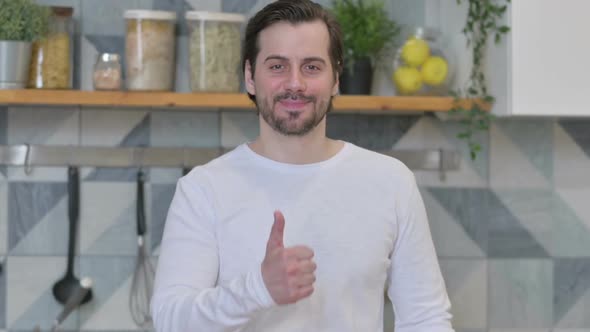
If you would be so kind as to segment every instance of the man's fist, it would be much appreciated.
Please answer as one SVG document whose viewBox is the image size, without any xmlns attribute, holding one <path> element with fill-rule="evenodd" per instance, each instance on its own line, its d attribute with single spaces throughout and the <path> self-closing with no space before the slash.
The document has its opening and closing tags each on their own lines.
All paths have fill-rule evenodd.
<svg viewBox="0 0 590 332">
<path fill-rule="evenodd" d="M 309 296 L 313 293 L 313 283 L 316 281 L 314 272 L 316 268 L 316 264 L 312 260 L 314 254 L 311 248 L 303 246 L 298 246 L 285 248 L 283 242 L 283 236 L 285 224 L 285 220 L 283 214 L 279 211 L 275 211 L 274 216 L 274 221 L 267 244 L 265 257 L 261 265 L 263 280 L 273 300 L 279 305 L 292 303 Z"/>
</svg>

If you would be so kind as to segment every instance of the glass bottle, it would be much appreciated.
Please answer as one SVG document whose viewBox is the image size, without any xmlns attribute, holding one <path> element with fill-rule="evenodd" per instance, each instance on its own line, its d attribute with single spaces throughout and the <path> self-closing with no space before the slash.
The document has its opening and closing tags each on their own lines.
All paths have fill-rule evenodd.
<svg viewBox="0 0 590 332">
<path fill-rule="evenodd" d="M 48 35 L 41 40 L 34 42 L 32 46 L 32 54 L 30 64 L 28 88 L 51 89 L 72 89 L 73 63 L 73 36 L 74 22 L 72 17 L 73 13 L 73 7 L 60 7 L 50 6 L 51 14 L 48 23 Z"/>
</svg>

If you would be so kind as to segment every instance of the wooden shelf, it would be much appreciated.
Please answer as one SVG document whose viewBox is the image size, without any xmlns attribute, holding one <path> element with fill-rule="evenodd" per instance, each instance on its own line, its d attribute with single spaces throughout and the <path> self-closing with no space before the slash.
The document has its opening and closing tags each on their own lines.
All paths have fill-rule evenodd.
<svg viewBox="0 0 590 332">
<path fill-rule="evenodd" d="M 82 91 L 74 90 L 47 90 L 25 89 L 23 90 L 0 90 L 0 104 L 11 105 L 47 105 L 80 106 L 115 107 L 158 107 L 165 108 L 170 107 L 193 110 L 217 108 L 244 109 L 252 109 L 254 106 L 245 93 L 185 93 L 163 92 Z M 452 97 L 410 97 L 386 96 L 342 95 L 334 98 L 334 113 L 378 113 L 413 112 L 434 111 L 445 112 L 451 109 L 454 101 Z M 465 100 L 461 104 L 468 105 L 471 101 Z"/>
</svg>

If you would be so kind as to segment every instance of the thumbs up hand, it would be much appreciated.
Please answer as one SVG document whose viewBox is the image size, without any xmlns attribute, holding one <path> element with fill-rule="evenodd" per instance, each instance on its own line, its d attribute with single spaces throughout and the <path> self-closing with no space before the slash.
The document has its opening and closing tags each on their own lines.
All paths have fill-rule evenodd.
<svg viewBox="0 0 590 332">
<path fill-rule="evenodd" d="M 313 284 L 316 280 L 314 272 L 316 269 L 316 265 L 312 259 L 314 254 L 312 249 L 305 246 L 284 247 L 283 236 L 285 224 L 285 220 L 283 214 L 279 211 L 275 211 L 274 216 L 274 223 L 267 244 L 265 257 L 261 267 L 263 280 L 271 296 L 278 305 L 294 303 L 306 297 L 310 296 L 313 292 Z"/>
</svg>

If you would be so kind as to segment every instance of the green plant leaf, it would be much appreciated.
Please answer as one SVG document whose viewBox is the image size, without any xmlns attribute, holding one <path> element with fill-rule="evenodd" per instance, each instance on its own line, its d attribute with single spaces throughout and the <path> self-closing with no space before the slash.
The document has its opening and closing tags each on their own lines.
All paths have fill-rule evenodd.
<svg viewBox="0 0 590 332">
<path fill-rule="evenodd" d="M 457 138 L 462 139 L 466 139 L 471 137 L 472 136 L 471 133 L 464 132 L 460 132 L 462 133 L 457 134 Z"/>
<path fill-rule="evenodd" d="M 501 38 L 511 29 L 507 26 L 500 26 L 501 19 L 507 10 L 507 4 L 499 4 L 500 1 L 510 4 L 511 0 L 501 0 L 494 1 L 488 0 L 467 0 L 468 6 L 466 22 L 462 31 L 466 38 L 468 47 L 472 48 L 472 65 L 467 88 L 464 93 L 459 93 L 455 96 L 456 102 L 461 98 L 479 98 L 486 102 L 491 104 L 495 102 L 495 98 L 489 94 L 483 65 L 488 38 L 493 36 L 495 44 L 501 42 Z M 492 114 L 482 109 L 476 104 L 469 110 L 463 109 L 456 103 L 454 109 L 460 110 L 456 113 L 461 115 L 459 122 L 463 127 L 463 131 L 456 136 L 466 141 L 472 161 L 476 159 L 477 155 L 481 150 L 481 145 L 473 139 L 473 131 L 480 131 L 489 130 L 491 121 L 495 118 Z M 461 4 L 463 0 L 457 0 L 457 4 Z"/>
<path fill-rule="evenodd" d="M 46 35 L 48 27 L 48 21 L 50 12 L 48 7 L 41 6 L 32 0 L 0 0 L 0 40 L 25 41 L 34 41 L 42 38 Z"/>
<path fill-rule="evenodd" d="M 355 1 L 345 0 L 332 0 L 332 10 L 335 17 L 340 24 L 342 29 L 345 58 L 345 62 L 355 61 L 361 58 L 368 57 L 374 61 L 381 56 L 381 54 L 393 47 L 396 39 L 401 31 L 401 27 L 394 21 L 389 18 L 384 6 L 384 2 L 379 0 L 359 0 Z"/>
</svg>

